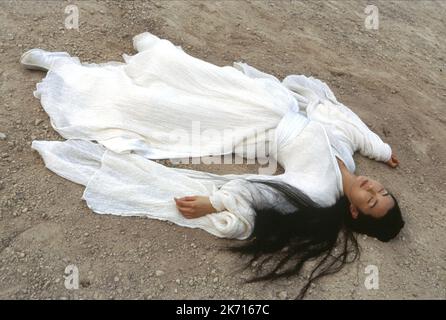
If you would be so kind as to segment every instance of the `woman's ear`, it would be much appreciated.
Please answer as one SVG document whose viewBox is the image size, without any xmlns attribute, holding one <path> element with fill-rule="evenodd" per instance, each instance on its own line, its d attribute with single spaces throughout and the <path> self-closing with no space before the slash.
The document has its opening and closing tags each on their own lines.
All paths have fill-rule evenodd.
<svg viewBox="0 0 446 320">
<path fill-rule="evenodd" d="M 352 204 L 350 204 L 349 208 L 351 215 L 353 219 L 357 219 L 359 214 L 359 212 L 356 207 Z"/>
</svg>

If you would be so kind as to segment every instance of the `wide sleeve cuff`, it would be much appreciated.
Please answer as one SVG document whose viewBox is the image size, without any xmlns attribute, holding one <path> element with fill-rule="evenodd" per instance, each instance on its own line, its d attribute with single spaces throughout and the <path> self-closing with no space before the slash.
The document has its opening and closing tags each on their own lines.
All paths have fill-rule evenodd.
<svg viewBox="0 0 446 320">
<path fill-rule="evenodd" d="M 212 207 L 216 209 L 218 213 L 225 210 L 225 207 L 222 200 L 219 192 L 215 192 L 215 193 L 210 196 L 209 195 L 209 200 L 211 203 Z"/>
<path fill-rule="evenodd" d="M 380 159 L 381 161 L 386 162 L 390 160 L 390 158 L 391 160 L 392 150 L 389 144 L 385 143 L 384 142 L 383 150 L 382 159 Z"/>
</svg>

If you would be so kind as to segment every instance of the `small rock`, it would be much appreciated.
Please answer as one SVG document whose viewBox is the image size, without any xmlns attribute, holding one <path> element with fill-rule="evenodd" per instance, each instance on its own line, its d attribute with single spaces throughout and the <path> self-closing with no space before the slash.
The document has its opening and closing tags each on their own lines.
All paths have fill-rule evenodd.
<svg viewBox="0 0 446 320">
<path fill-rule="evenodd" d="M 22 209 L 22 213 L 24 213 L 28 212 L 28 207 L 27 209 L 26 207 Z"/>
<path fill-rule="evenodd" d="M 91 284 L 91 282 L 89 280 L 85 279 L 81 280 L 80 283 L 81 287 L 86 288 L 90 286 Z"/>
<path fill-rule="evenodd" d="M 5 134 L 1 132 L 0 133 L 0 140 L 6 140 L 7 137 L 6 134 Z"/>
<path fill-rule="evenodd" d="M 164 271 L 160 270 L 156 270 L 155 274 L 156 276 L 160 276 L 164 275 Z"/>
<path fill-rule="evenodd" d="M 176 279 L 175 281 L 178 285 L 179 283 L 180 285 L 181 281 L 180 279 Z"/>
<path fill-rule="evenodd" d="M 114 282 L 118 282 L 120 280 L 118 276 L 115 276 L 114 278 Z"/>
<path fill-rule="evenodd" d="M 219 279 L 217 278 L 219 277 L 215 277 L 213 280 L 214 283 L 217 283 Z"/>
<path fill-rule="evenodd" d="M 44 121 L 42 119 L 36 119 L 34 123 L 36 127 L 37 126 L 39 125 Z"/>
<path fill-rule="evenodd" d="M 20 254 L 19 252 L 19 257 L 22 258 L 24 258 L 26 256 L 25 253 L 21 252 Z"/>
</svg>

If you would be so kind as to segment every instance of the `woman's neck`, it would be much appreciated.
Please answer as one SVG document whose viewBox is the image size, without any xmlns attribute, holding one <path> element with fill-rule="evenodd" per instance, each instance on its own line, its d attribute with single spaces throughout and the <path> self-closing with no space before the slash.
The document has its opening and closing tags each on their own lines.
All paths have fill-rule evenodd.
<svg viewBox="0 0 446 320">
<path fill-rule="evenodd" d="M 349 171 L 348 170 L 343 161 L 338 158 L 336 158 L 338 162 L 342 177 L 343 188 L 343 192 L 346 197 L 349 198 L 351 188 L 356 176 Z"/>
</svg>

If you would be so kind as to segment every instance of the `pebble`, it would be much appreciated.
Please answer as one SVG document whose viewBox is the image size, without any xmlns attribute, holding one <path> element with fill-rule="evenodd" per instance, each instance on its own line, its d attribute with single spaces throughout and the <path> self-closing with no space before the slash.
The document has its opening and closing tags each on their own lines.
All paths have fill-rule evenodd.
<svg viewBox="0 0 446 320">
<path fill-rule="evenodd" d="M 120 280 L 118 276 L 115 276 L 114 279 L 115 282 L 118 282 Z"/>
<path fill-rule="evenodd" d="M 279 291 L 278 297 L 281 299 L 287 299 L 287 291 L 281 291 L 280 293 Z"/>
<path fill-rule="evenodd" d="M 5 134 L 1 132 L 0 133 L 0 140 L 5 140 L 7 138 L 6 134 Z"/>
<path fill-rule="evenodd" d="M 19 252 L 19 257 L 22 258 L 24 258 L 26 256 L 25 253 L 21 252 L 20 254 Z"/>
<path fill-rule="evenodd" d="M 44 121 L 42 119 L 36 119 L 34 123 L 36 127 L 37 126 L 39 125 Z"/>
<path fill-rule="evenodd" d="M 164 275 L 164 271 L 160 270 L 156 270 L 155 274 L 156 276 L 160 276 Z"/>
</svg>

